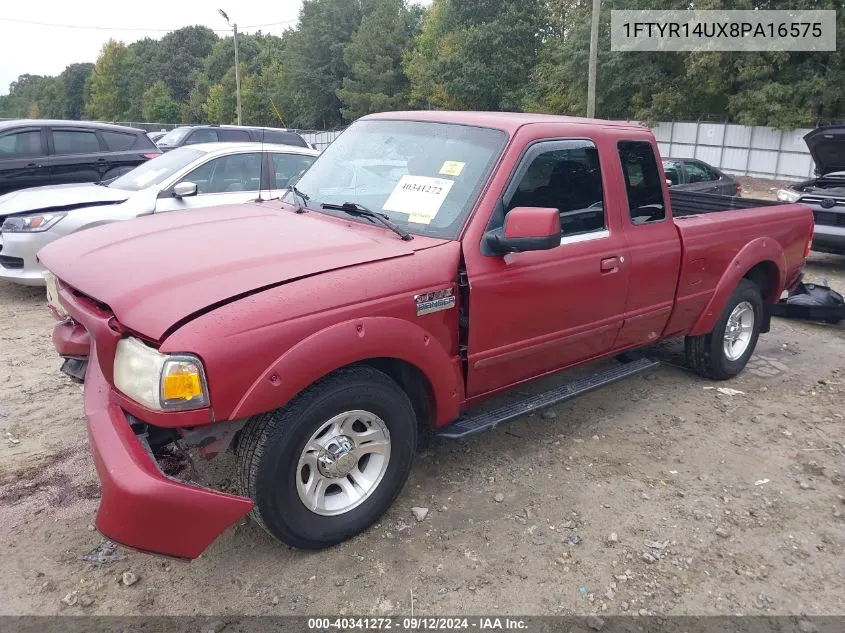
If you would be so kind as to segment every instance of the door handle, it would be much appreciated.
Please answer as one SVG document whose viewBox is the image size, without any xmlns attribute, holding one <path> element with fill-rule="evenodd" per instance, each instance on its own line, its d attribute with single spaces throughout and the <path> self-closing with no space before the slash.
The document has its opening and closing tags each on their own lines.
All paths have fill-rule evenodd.
<svg viewBox="0 0 845 633">
<path fill-rule="evenodd" d="M 104 162 L 107 160 L 103 157 L 97 159 L 98 162 Z"/>
<path fill-rule="evenodd" d="M 622 258 L 618 258 L 614 256 L 602 259 L 600 263 L 600 271 L 603 273 L 611 273 L 617 271 L 620 263 L 625 260 Z"/>
<path fill-rule="evenodd" d="M 28 163 L 26 166 L 27 169 L 31 169 L 40 168 L 43 166 L 40 164 L 32 163 Z"/>
</svg>

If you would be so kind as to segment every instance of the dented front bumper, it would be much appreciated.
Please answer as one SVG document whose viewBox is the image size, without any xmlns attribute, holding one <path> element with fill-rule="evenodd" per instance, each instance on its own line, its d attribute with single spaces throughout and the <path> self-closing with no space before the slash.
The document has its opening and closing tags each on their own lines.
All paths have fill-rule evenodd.
<svg viewBox="0 0 845 633">
<path fill-rule="evenodd" d="M 183 483 L 170 478 L 161 471 L 152 456 L 134 433 L 124 412 L 110 397 L 111 388 L 104 378 L 96 358 L 96 350 L 92 348 L 85 382 L 84 405 L 91 447 L 102 490 L 102 496 L 96 522 L 97 529 L 115 542 L 144 551 L 191 559 L 196 558 L 223 532 L 252 509 L 252 500 Z"/>
</svg>

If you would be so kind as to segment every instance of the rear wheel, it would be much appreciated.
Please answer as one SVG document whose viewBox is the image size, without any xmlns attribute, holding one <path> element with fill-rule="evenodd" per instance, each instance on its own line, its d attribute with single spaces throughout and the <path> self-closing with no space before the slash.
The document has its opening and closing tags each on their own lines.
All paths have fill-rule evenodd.
<svg viewBox="0 0 845 633">
<path fill-rule="evenodd" d="M 763 302 L 759 287 L 748 279 L 743 279 L 729 299 L 722 314 L 711 332 L 705 335 L 687 337 L 685 342 L 687 359 L 692 368 L 702 376 L 717 380 L 724 380 L 736 376 L 744 369 L 756 346 L 763 320 Z"/>
<path fill-rule="evenodd" d="M 417 425 L 412 405 L 407 396 L 390 377 L 370 367 L 361 366 L 340 370 L 312 386 L 283 408 L 254 418 L 247 425 L 238 443 L 240 492 L 254 501 L 253 516 L 271 535 L 292 546 L 303 548 L 327 547 L 347 539 L 366 529 L 387 510 L 401 490 L 408 476 L 417 441 Z"/>
</svg>

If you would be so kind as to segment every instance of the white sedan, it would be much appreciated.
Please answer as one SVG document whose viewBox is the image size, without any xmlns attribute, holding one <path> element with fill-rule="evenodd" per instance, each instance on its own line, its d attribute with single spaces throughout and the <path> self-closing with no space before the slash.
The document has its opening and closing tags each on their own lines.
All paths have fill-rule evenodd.
<svg viewBox="0 0 845 633">
<path fill-rule="evenodd" d="M 300 147 L 252 143 L 208 143 L 182 147 L 150 160 L 111 182 L 38 187 L 21 190 L 0 196 L 0 279 L 26 285 L 44 286 L 43 268 L 35 255 L 45 245 L 63 236 L 92 227 L 148 214 L 247 202 L 278 197 L 310 166 L 320 152 Z"/>
</svg>

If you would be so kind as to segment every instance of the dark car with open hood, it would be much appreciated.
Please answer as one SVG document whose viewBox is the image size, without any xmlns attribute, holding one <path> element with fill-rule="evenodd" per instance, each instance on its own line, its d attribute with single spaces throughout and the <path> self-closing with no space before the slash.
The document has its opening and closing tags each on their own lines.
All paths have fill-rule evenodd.
<svg viewBox="0 0 845 633">
<path fill-rule="evenodd" d="M 812 248 L 816 251 L 845 255 L 845 126 L 829 126 L 815 129 L 804 137 L 816 166 L 817 178 L 794 184 L 785 189 L 778 190 L 778 199 L 787 202 L 799 202 L 810 206 L 813 211 L 815 223 L 815 230 Z"/>
</svg>

